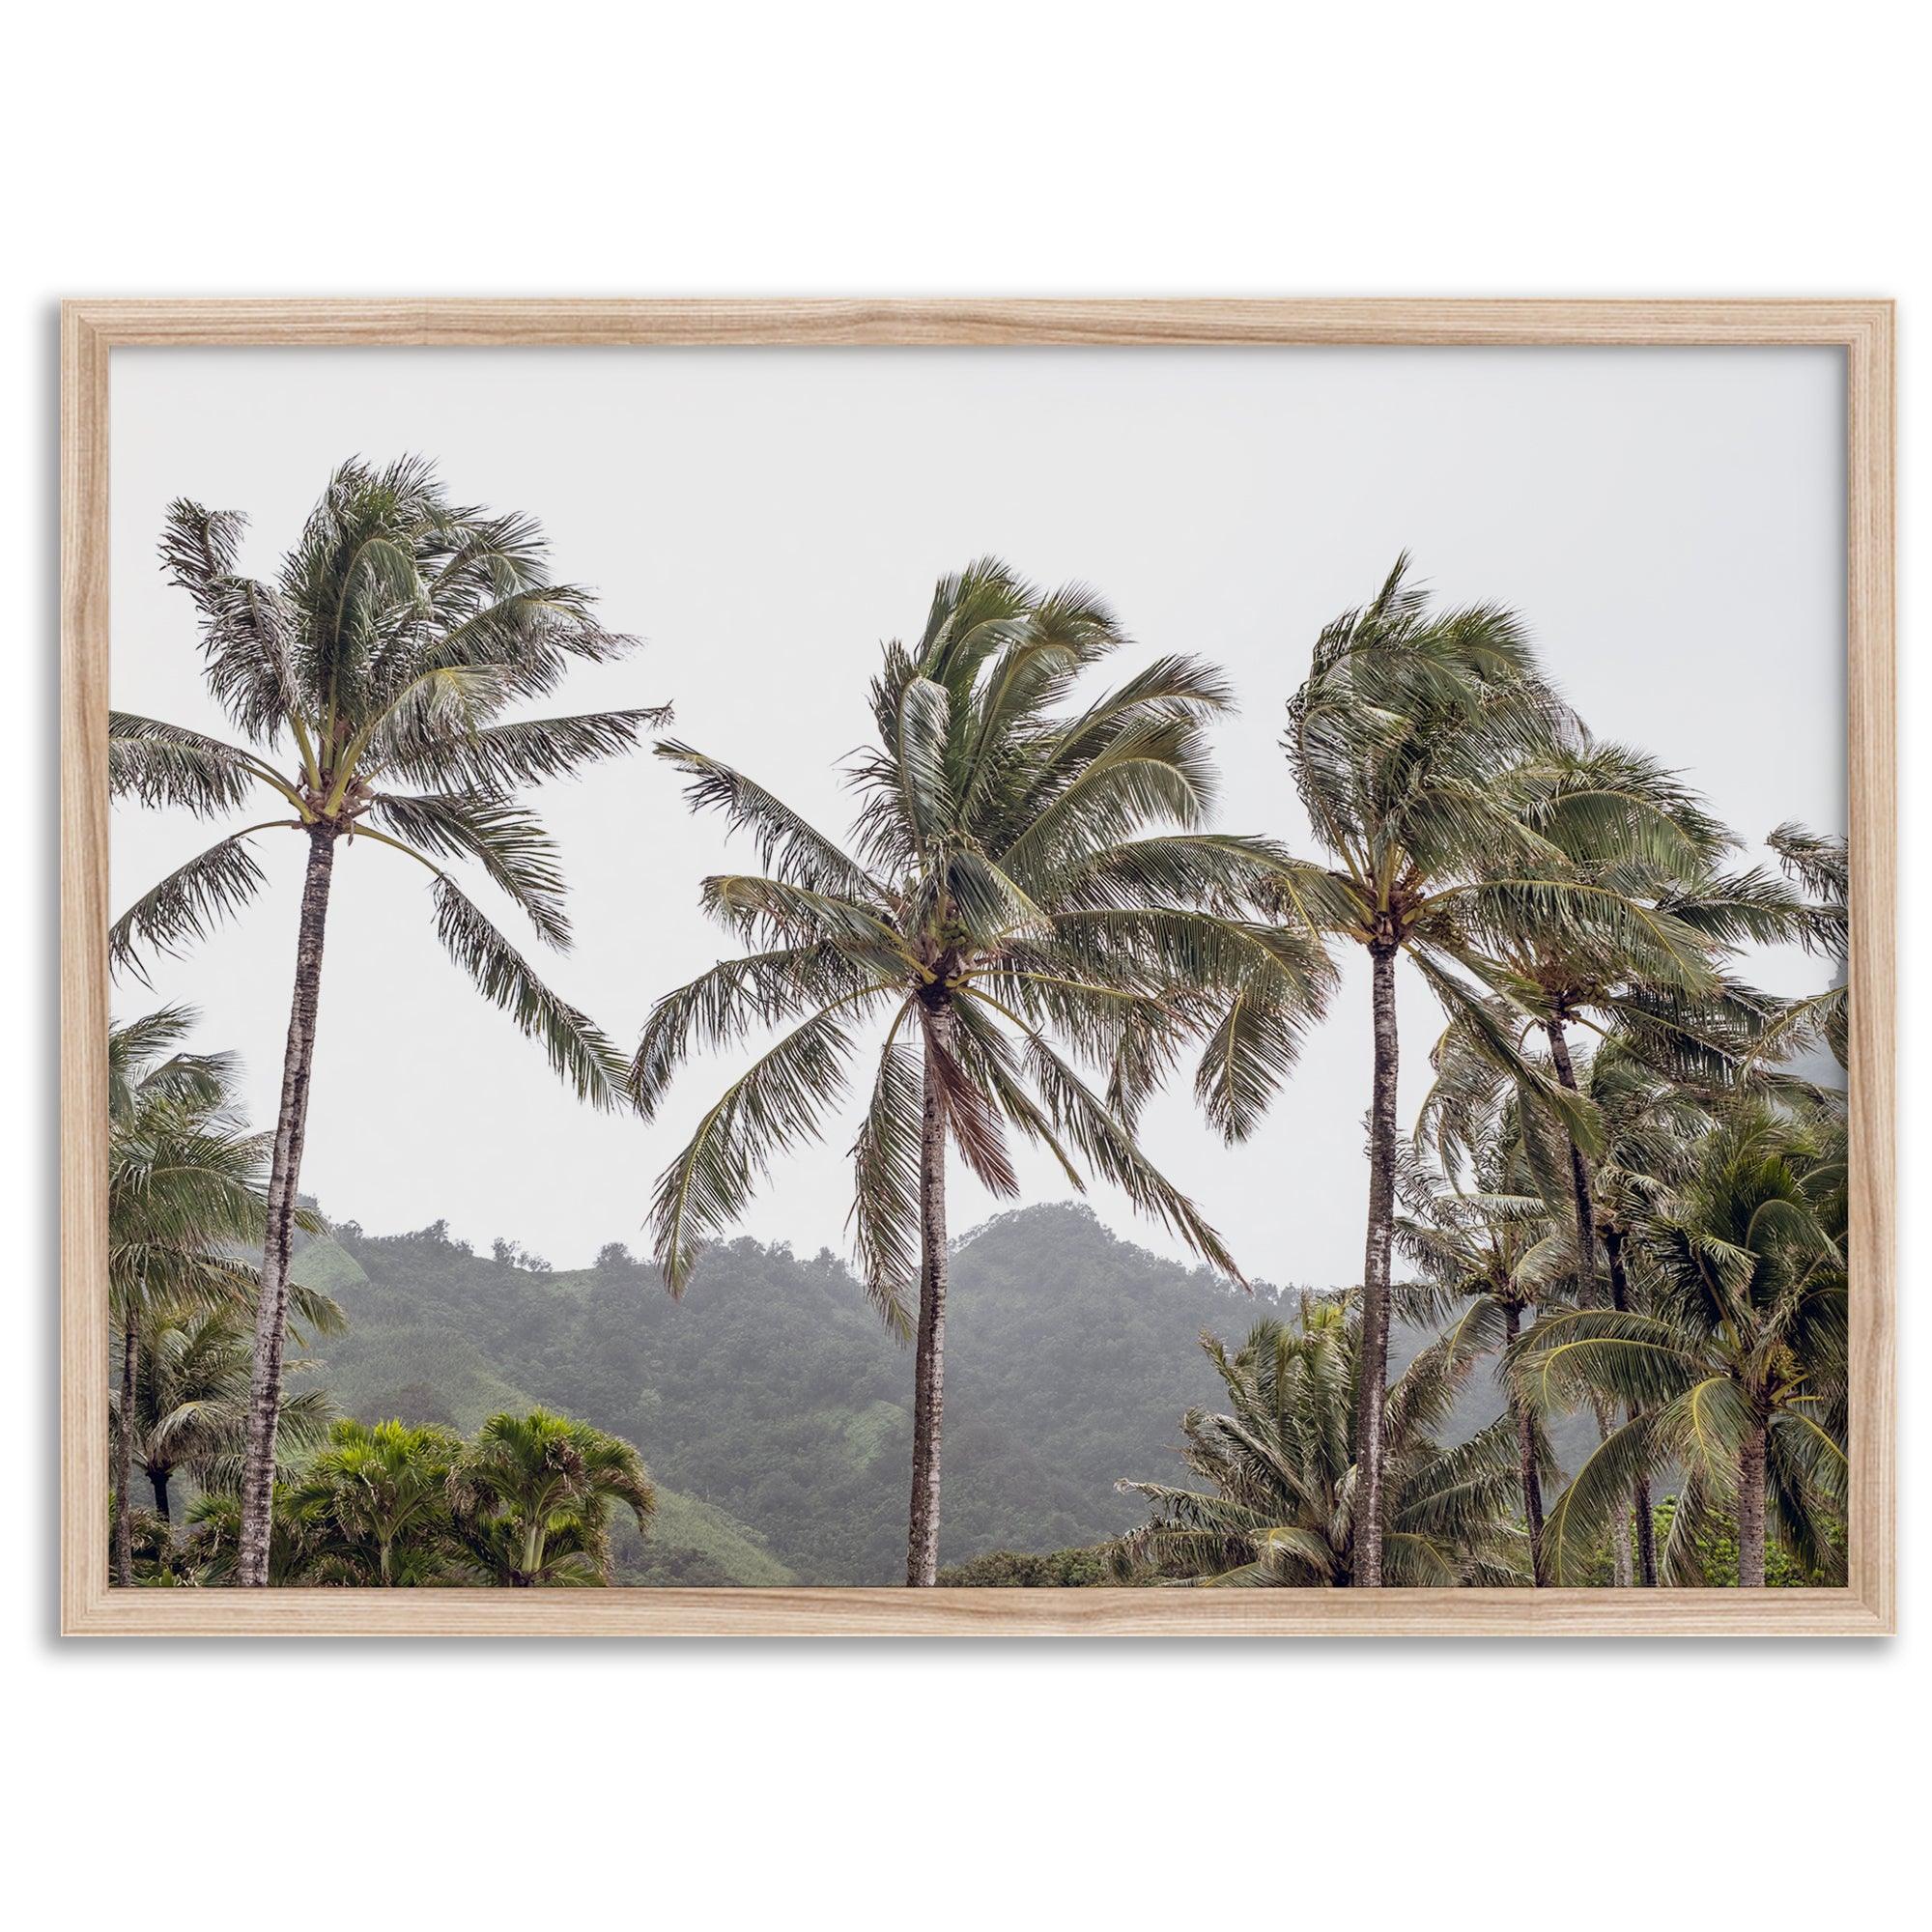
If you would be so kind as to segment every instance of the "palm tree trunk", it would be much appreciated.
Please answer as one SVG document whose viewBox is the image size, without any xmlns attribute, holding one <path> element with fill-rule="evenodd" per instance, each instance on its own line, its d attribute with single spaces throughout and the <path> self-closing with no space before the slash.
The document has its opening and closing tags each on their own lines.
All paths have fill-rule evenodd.
<svg viewBox="0 0 1932 1932">
<path fill-rule="evenodd" d="M 1585 1156 L 1573 1136 L 1568 1138 L 1573 1198 L 1577 1238 L 1578 1257 L 1587 1292 L 1594 1293 L 1598 1281 L 1597 1245 L 1588 1167 Z M 1566 1028 L 1562 1020 L 1552 1018 L 1545 1024 L 1558 1081 L 1569 1092 L 1576 1094 L 1579 1090 L 1567 1043 Z"/>
<path fill-rule="evenodd" d="M 1588 1292 L 1594 1293 L 1598 1279 L 1596 1228 L 1588 1162 L 1573 1136 L 1568 1141 L 1579 1259 Z M 1656 1586 L 1656 1564 L 1647 1481 L 1639 1477 L 1634 1486 L 1632 1510 L 1644 1586 Z M 1568 1047 L 1566 1026 L 1559 1017 L 1545 1023 L 1559 1084 L 1573 1094 L 1580 1092 Z M 1620 1526 L 1614 1536 L 1612 1553 L 1616 1586 L 1628 1587 L 1637 1580 L 1633 1571 L 1628 1526 Z M 1610 1303 L 1619 1313 L 1628 1311 L 1628 1288 L 1620 1258 L 1610 1268 Z"/>
<path fill-rule="evenodd" d="M 114 1512 L 112 1537 L 113 1583 L 124 1588 L 132 1584 L 131 1517 L 132 1453 L 138 1353 L 137 1323 L 130 1318 L 125 1324 L 120 1391 L 120 1412 L 115 1448 L 116 1460 Z"/>
<path fill-rule="evenodd" d="M 1528 1406 L 1512 1387 L 1507 1400 L 1516 1422 L 1520 1480 L 1532 1558 L 1533 1585 L 1540 1587 L 1547 1583 L 1543 1503 L 1536 1463 L 1535 1420 Z M 1515 1304 L 1504 1304 L 1505 1347 L 1517 1341 L 1520 1315 Z"/>
<path fill-rule="evenodd" d="M 1372 944 L 1374 1065 L 1370 1125 L 1370 1191 L 1364 1270 L 1356 1418 L 1357 1485 L 1351 1581 L 1358 1587 L 1380 1587 L 1382 1577 L 1382 1424 L 1388 1354 L 1390 1264 L 1393 1229 L 1399 1047 L 1396 1018 L 1395 946 Z"/>
<path fill-rule="evenodd" d="M 906 1580 L 909 1586 L 930 1586 L 937 1581 L 945 1319 L 948 1273 L 945 1145 L 947 1113 L 936 1065 L 936 1052 L 951 1050 L 954 1021 L 950 1006 L 938 1004 L 926 1009 L 922 1110 L 920 1194 L 922 1266 L 916 1356 L 913 1469 Z"/>
<path fill-rule="evenodd" d="M 1639 1475 L 1634 1485 L 1637 1568 L 1643 1587 L 1657 1587 L 1658 1577 L 1654 1514 L 1647 1477 Z M 1626 1313 L 1632 1305 L 1624 1258 L 1625 1236 L 1621 1228 L 1609 1227 L 1605 1230 L 1605 1250 L 1608 1269 L 1612 1309 Z"/>
<path fill-rule="evenodd" d="M 164 1522 L 171 1523 L 171 1514 L 169 1492 L 171 1470 L 170 1466 L 150 1462 L 146 1467 L 156 1510 Z"/>
<path fill-rule="evenodd" d="M 269 1581 L 276 1433 L 281 1403 L 290 1250 L 304 1137 L 318 1009 L 324 937 L 336 835 L 330 826 L 310 827 L 311 843 L 299 917 L 295 980 L 267 1205 L 267 1225 L 251 1378 L 237 1577 L 242 1586 L 264 1587 Z"/>
<path fill-rule="evenodd" d="M 1739 1581 L 1742 1587 L 1765 1587 L 1766 1557 L 1765 1485 L 1768 1443 L 1766 1426 L 1759 1420 L 1747 1435 L 1740 1453 L 1737 1520 Z"/>
</svg>

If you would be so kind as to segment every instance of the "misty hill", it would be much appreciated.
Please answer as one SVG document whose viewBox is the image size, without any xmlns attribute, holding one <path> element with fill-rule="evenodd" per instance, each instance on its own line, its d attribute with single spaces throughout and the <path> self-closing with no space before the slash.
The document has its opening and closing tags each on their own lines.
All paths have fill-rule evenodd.
<svg viewBox="0 0 1932 1932">
<path fill-rule="evenodd" d="M 847 1267 L 828 1251 L 809 1260 L 746 1238 L 711 1249 L 681 1303 L 667 1295 L 655 1269 L 612 1255 L 588 1271 L 542 1272 L 450 1242 L 440 1227 L 400 1237 L 370 1237 L 352 1225 L 303 1254 L 300 1271 L 338 1295 L 351 1318 L 349 1333 L 327 1341 L 320 1373 L 345 1412 L 474 1425 L 492 1410 L 540 1401 L 633 1440 L 668 1494 L 649 1547 L 629 1540 L 621 1558 L 625 1581 L 888 1583 L 902 1574 L 912 1358 L 884 1333 Z M 1203 1328 L 1236 1341 L 1269 1302 L 1117 1238 L 1084 1207 L 1056 1204 L 1003 1214 L 969 1236 L 955 1252 L 948 1322 L 942 1562 L 956 1563 L 996 1548 L 1043 1551 L 1099 1541 L 1137 1520 L 1137 1504 L 1114 1492 L 1117 1478 L 1173 1476 L 1179 1415 L 1220 1390 L 1197 1345 Z M 1492 1385 L 1470 1388 L 1457 1434 L 1478 1427 L 1500 1408 Z M 1398 1335 L 1393 1354 L 1404 1362 L 1424 1337 Z"/>
</svg>

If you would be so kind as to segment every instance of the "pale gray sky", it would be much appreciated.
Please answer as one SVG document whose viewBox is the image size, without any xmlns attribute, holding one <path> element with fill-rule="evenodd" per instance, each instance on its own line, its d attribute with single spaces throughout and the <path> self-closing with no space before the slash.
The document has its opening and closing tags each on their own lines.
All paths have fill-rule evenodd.
<svg viewBox="0 0 1932 1932">
<path fill-rule="evenodd" d="M 582 670 L 548 710 L 675 701 L 678 734 L 755 776 L 831 831 L 847 821 L 835 763 L 867 732 L 865 692 L 881 639 L 919 629 L 936 576 L 990 551 L 1044 584 L 1078 578 L 1101 588 L 1137 639 L 1114 674 L 1159 651 L 1197 651 L 1228 668 L 1243 710 L 1221 729 L 1225 827 L 1307 838 L 1275 740 L 1320 625 L 1371 594 L 1402 548 L 1445 600 L 1500 599 L 1524 614 L 1563 687 L 1600 735 L 1634 740 L 1690 775 L 1751 841 L 1785 817 L 1844 827 L 1843 368 L 1835 351 L 1230 349 L 1203 350 L 116 351 L 113 360 L 113 703 L 225 734 L 200 684 L 190 606 L 161 582 L 154 552 L 165 503 L 180 495 L 252 518 L 243 568 L 268 576 L 337 461 L 427 453 L 460 499 L 540 517 L 560 577 L 596 586 L 609 623 L 648 639 L 631 662 Z M 342 854 L 331 911 L 304 1184 L 329 1211 L 388 1233 L 442 1217 L 479 1245 L 503 1233 L 570 1266 L 611 1238 L 639 1247 L 653 1182 L 726 1073 L 696 1063 L 655 1125 L 589 1114 L 440 952 L 420 869 L 366 842 Z M 654 996 L 732 949 L 695 908 L 700 875 L 754 863 L 681 805 L 675 774 L 641 754 L 537 794 L 572 877 L 577 951 L 541 965 L 628 1050 Z M 1245 1269 L 1280 1281 L 1353 1281 L 1360 1273 L 1368 1063 L 1366 975 L 1349 958 L 1341 996 L 1262 1134 L 1230 1151 L 1197 1126 L 1179 1091 L 1151 1110 L 1150 1148 L 1227 1235 Z M 117 1016 L 181 998 L 204 1009 L 203 1043 L 240 1051 L 256 1118 L 271 1117 L 286 1022 L 300 842 L 274 834 L 256 841 L 274 883 L 238 925 L 114 996 Z M 844 1251 L 849 1121 L 779 1168 L 743 1232 Z M 216 836 L 194 822 L 116 807 L 113 909 Z M 1421 1098 L 1437 1018 L 1422 984 L 1404 969 L 1404 1115 Z M 1094 1208 L 1130 1238 L 1174 1247 L 1098 1185 Z M 1779 991 L 1817 983 L 1814 963 L 1768 957 L 1754 970 Z M 1022 1166 L 1028 1200 L 1065 1198 L 1065 1179 L 1037 1159 Z M 963 1231 L 993 1206 L 962 1174 L 952 1218 Z M 521 945 L 517 915 L 476 889 Z"/>
</svg>

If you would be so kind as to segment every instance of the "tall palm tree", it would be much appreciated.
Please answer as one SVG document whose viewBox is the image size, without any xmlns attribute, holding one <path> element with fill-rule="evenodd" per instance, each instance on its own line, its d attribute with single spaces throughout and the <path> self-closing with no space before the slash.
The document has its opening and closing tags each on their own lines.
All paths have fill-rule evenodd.
<svg viewBox="0 0 1932 1932">
<path fill-rule="evenodd" d="M 110 1401 L 114 1439 L 114 1509 L 111 1531 L 112 1574 L 117 1585 L 132 1582 L 131 1522 L 135 1409 L 144 1330 L 165 1321 L 252 1302 L 257 1277 L 238 1252 L 260 1238 L 265 1223 L 264 1182 L 269 1140 L 240 1124 L 233 1106 L 234 1063 L 227 1056 L 189 1054 L 181 1045 L 197 1022 L 192 1009 L 170 1007 L 111 1029 L 108 1041 L 109 1130 L 108 1219 L 110 1321 L 118 1339 L 118 1386 Z"/>
<path fill-rule="evenodd" d="M 565 947 L 564 881 L 544 827 L 514 792 L 626 750 L 662 711 L 635 710 L 535 720 L 506 718 L 515 702 L 553 692 L 575 662 L 612 660 L 635 641 L 602 627 L 587 591 L 552 582 L 536 524 L 452 503 L 427 463 L 411 458 L 380 469 L 355 460 L 337 469 L 273 583 L 237 574 L 242 517 L 178 500 L 169 510 L 160 552 L 170 580 L 189 594 L 199 617 L 206 681 L 242 741 L 235 744 L 156 720 L 117 713 L 110 717 L 110 781 L 115 794 L 209 817 L 236 811 L 259 790 L 276 800 L 276 815 L 235 830 L 141 896 L 111 928 L 110 960 L 138 974 L 144 950 L 173 951 L 242 909 L 266 880 L 249 842 L 269 831 L 290 830 L 306 849 L 291 1012 L 273 1143 L 254 1358 L 239 1580 L 256 1586 L 267 1581 L 274 1441 L 280 1405 L 290 1242 L 304 1139 L 327 920 L 338 843 L 363 841 L 406 854 L 428 869 L 437 935 L 482 993 L 545 1046 L 553 1067 L 593 1105 L 612 1106 L 621 1094 L 621 1064 L 601 1031 L 551 989 L 459 886 L 443 861 L 468 858 L 525 913 L 541 940 Z"/>
<path fill-rule="evenodd" d="M 1079 675 L 1124 640 L 1100 600 L 1078 586 L 1042 594 L 991 558 L 939 582 L 920 639 L 889 645 L 869 696 L 878 737 L 850 773 L 861 803 L 849 854 L 752 780 L 681 743 L 658 749 L 691 779 L 688 797 L 753 836 L 766 874 L 708 878 L 702 903 L 752 947 L 657 1003 L 632 1064 L 632 1094 L 649 1118 L 692 1045 L 738 1045 L 754 1028 L 788 1028 L 718 1100 L 659 1183 L 652 1216 L 658 1256 L 673 1294 L 689 1283 L 701 1241 L 740 1214 L 774 1154 L 816 1134 L 843 1089 L 865 1019 L 886 1028 L 854 1153 L 856 1247 L 870 1296 L 897 1334 L 916 1330 L 914 1445 L 906 1581 L 930 1585 L 937 1572 L 948 1240 L 946 1141 L 996 1195 L 1015 1192 L 1008 1127 L 1049 1149 L 1076 1187 L 1083 1159 L 1217 1266 L 1235 1273 L 1234 1260 L 1194 1204 L 1157 1171 L 1136 1141 L 1136 1112 L 1189 1040 L 1205 1039 L 1195 1085 L 1209 1117 L 1226 1135 L 1244 1133 L 1327 991 L 1328 962 L 1309 930 L 1236 915 L 1274 854 L 1264 841 L 1202 831 L 1215 789 L 1205 729 L 1229 704 L 1222 678 L 1193 658 L 1166 656 L 1080 706 L 1069 702 Z"/>
<path fill-rule="evenodd" d="M 1549 1539 L 1556 1580 L 1579 1569 L 1618 1517 L 1634 1477 L 1678 1466 L 1685 1474 L 1661 1567 L 1670 1580 L 1698 1581 L 1693 1544 L 1715 1506 L 1730 1506 L 1737 1520 L 1741 1585 L 1763 1586 L 1767 1533 L 1809 1571 L 1840 1567 L 1829 1525 L 1845 1505 L 1846 1355 L 1844 1124 L 1824 1111 L 1803 1119 L 1752 1098 L 1704 1141 L 1690 1174 L 1639 1236 L 1654 1277 L 1648 1311 L 1571 1310 L 1541 1323 L 1520 1344 L 1519 1373 L 1559 1392 L 1597 1393 L 1627 1405 L 1632 1417 L 1585 1463 L 1550 1516 Z"/>
<path fill-rule="evenodd" d="M 590 1426 L 539 1408 L 525 1415 L 498 1414 L 489 1418 L 450 1476 L 454 1539 L 468 1560 L 493 1580 L 511 1587 L 609 1581 L 611 1556 L 611 1514 L 619 1505 L 629 1508 L 640 1532 L 647 1532 L 657 1503 L 654 1489 L 634 1445 Z"/>
<path fill-rule="evenodd" d="M 1426 592 L 1409 584 L 1405 554 L 1370 605 L 1335 619 L 1318 638 L 1308 677 L 1291 701 L 1284 752 L 1323 861 L 1294 861 L 1278 867 L 1263 899 L 1296 935 L 1309 924 L 1366 951 L 1372 975 L 1373 1068 L 1369 1121 L 1370 1180 L 1362 1289 L 1362 1352 L 1355 1435 L 1364 1491 L 1353 1580 L 1370 1588 L 1381 1582 L 1381 1407 L 1385 1395 L 1397 1153 L 1398 1050 L 1395 960 L 1406 955 L 1452 1012 L 1481 1003 L 1455 968 L 1469 965 L 1472 916 L 1513 877 L 1520 895 L 1550 898 L 1562 892 L 1545 877 L 1556 849 L 1511 808 L 1502 780 L 1519 763 L 1577 737 L 1576 724 L 1543 678 L 1525 630 L 1512 611 L 1491 605 L 1433 612 Z"/>
<path fill-rule="evenodd" d="M 1142 1481 L 1117 1485 L 1151 1504 L 1151 1520 L 1117 1546 L 1116 1569 L 1122 1581 L 1157 1577 L 1207 1584 L 1314 1587 L 1359 1584 L 1364 1492 L 1353 1446 L 1357 1379 L 1365 1372 L 1360 1324 L 1339 1302 L 1303 1299 L 1297 1324 L 1264 1318 L 1232 1357 L 1211 1335 L 1201 1342 L 1228 1392 L 1229 1412 L 1191 1409 L 1183 1420 L 1183 1461 L 1208 1487 L 1199 1491 Z M 1524 1581 L 1524 1534 L 1514 1522 L 1515 1435 L 1507 1416 L 1455 1448 L 1435 1439 L 1475 1357 L 1440 1341 L 1420 1353 L 1387 1390 L 1380 1412 L 1387 1518 L 1379 1546 L 1385 1585 L 1515 1584 Z"/>
</svg>

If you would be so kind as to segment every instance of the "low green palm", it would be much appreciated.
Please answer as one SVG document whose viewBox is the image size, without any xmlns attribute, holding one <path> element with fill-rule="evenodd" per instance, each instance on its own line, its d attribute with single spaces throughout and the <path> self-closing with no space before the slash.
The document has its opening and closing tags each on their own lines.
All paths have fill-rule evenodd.
<svg viewBox="0 0 1932 1932">
<path fill-rule="evenodd" d="M 1153 1577 L 1212 1585 L 1339 1586 L 1356 1582 L 1363 1490 L 1353 1448 L 1357 1381 L 1363 1367 L 1358 1322 L 1336 1302 L 1309 1299 L 1294 1325 L 1271 1318 L 1259 1321 L 1236 1355 L 1209 1336 L 1202 1344 L 1228 1392 L 1229 1411 L 1190 1410 L 1183 1420 L 1183 1462 L 1208 1487 L 1192 1490 L 1147 1482 L 1123 1482 L 1118 1487 L 1150 1501 L 1152 1519 L 1122 1540 L 1116 1565 L 1122 1581 Z M 1517 1584 L 1527 1580 L 1527 1539 L 1511 1515 L 1516 1495 L 1516 1443 L 1513 1424 L 1504 1417 L 1461 1445 L 1446 1448 L 1435 1439 L 1475 1357 L 1441 1341 L 1423 1350 L 1388 1388 L 1382 1410 L 1385 1518 L 1381 1545 L 1384 1585 Z"/>
<path fill-rule="evenodd" d="M 1124 641 L 1112 613 L 1078 587 L 1042 594 L 991 559 L 941 582 L 917 642 L 890 644 L 870 693 L 877 738 L 851 769 L 860 808 L 849 853 L 745 776 L 682 744 L 658 749 L 691 778 L 689 797 L 752 835 L 766 873 L 706 879 L 702 903 L 751 948 L 657 1002 L 633 1061 L 632 1092 L 648 1118 L 692 1047 L 736 1047 L 756 1030 L 784 1029 L 714 1104 L 659 1183 L 653 1214 L 658 1257 L 673 1294 L 689 1283 L 702 1242 L 739 1217 L 776 1154 L 818 1135 L 848 1083 L 867 1021 L 884 1027 L 854 1152 L 856 1246 L 869 1294 L 897 1333 L 916 1330 L 914 1468 L 906 1580 L 928 1585 L 936 1576 L 947 1250 L 946 1141 L 995 1195 L 1016 1191 L 1008 1130 L 1048 1148 L 1076 1187 L 1083 1160 L 1216 1265 L 1234 1273 L 1234 1260 L 1197 1207 L 1154 1168 L 1135 1139 L 1138 1109 L 1186 1047 L 1201 1045 L 1195 1087 L 1212 1122 L 1232 1137 L 1254 1124 L 1257 1097 L 1293 1063 L 1300 1027 L 1322 1008 L 1329 967 L 1313 934 L 1235 912 L 1280 855 L 1264 842 L 1204 830 L 1215 788 L 1206 729 L 1230 701 L 1220 675 L 1189 657 L 1160 657 L 1114 689 L 1074 703 L 1079 675 Z"/>
<path fill-rule="evenodd" d="M 637 1450 L 629 1443 L 579 1421 L 535 1408 L 526 1414 L 491 1416 L 450 1476 L 449 1492 L 453 1507 L 453 1541 L 467 1562 L 496 1583 L 520 1587 L 610 1581 L 611 1555 L 611 1515 L 617 1506 L 629 1507 L 640 1532 L 647 1532 L 656 1505 L 655 1492 Z"/>
<path fill-rule="evenodd" d="M 239 1489 L 245 1445 L 252 1350 L 252 1309 L 240 1303 L 212 1310 L 185 1312 L 156 1321 L 143 1329 L 134 1401 L 134 1459 L 146 1475 L 159 1518 L 171 1522 L 170 1481 L 184 1475 L 199 1488 Z M 332 1413 L 327 1390 L 308 1387 L 284 1401 L 277 1454 L 287 1462 L 299 1460 L 323 1441 Z M 338 1332 L 345 1321 L 331 1297 L 297 1285 L 292 1291 L 291 1310 L 294 1320 L 315 1333 Z M 291 1370 L 312 1366 L 298 1358 Z"/>
<path fill-rule="evenodd" d="M 1842 1565 L 1831 1527 L 1845 1508 L 1847 1362 L 1843 1121 L 1818 1109 L 1808 1119 L 1749 1099 L 1701 1143 L 1690 1172 L 1640 1226 L 1636 1244 L 1650 1274 L 1644 1313 L 1583 1308 L 1543 1321 L 1520 1344 L 1515 1372 L 1557 1400 L 1594 1395 L 1626 1405 L 1632 1415 L 1586 1462 L 1552 1511 L 1548 1532 L 1555 1581 L 1580 1573 L 1616 1520 L 1634 1479 L 1681 1467 L 1683 1487 L 1660 1568 L 1674 1582 L 1698 1581 L 1693 1541 L 1716 1506 L 1737 1519 L 1741 1583 L 1763 1585 L 1767 1534 L 1805 1569 L 1832 1573 Z"/>
<path fill-rule="evenodd" d="M 301 1543 L 303 1580 L 390 1587 L 437 1581 L 451 1560 L 451 1480 L 465 1448 L 457 1433 L 436 1425 L 413 1426 L 391 1420 L 370 1425 L 345 1418 L 332 1425 L 327 1443 L 290 1489 L 285 1513 Z"/>
<path fill-rule="evenodd" d="M 162 565 L 197 611 L 206 682 L 242 742 L 120 712 L 109 716 L 110 788 L 150 807 L 221 817 L 266 795 L 275 815 L 242 826 L 146 893 L 112 925 L 108 948 L 114 968 L 140 973 L 144 953 L 178 951 L 242 908 L 267 881 L 251 842 L 270 832 L 294 833 L 306 856 L 290 1025 L 272 1149 L 242 1510 L 242 1582 L 266 1582 L 291 1237 L 305 1131 L 326 926 L 338 844 L 400 852 L 427 869 L 437 936 L 480 992 L 544 1046 L 554 1068 L 592 1104 L 614 1105 L 622 1094 L 622 1063 L 599 1029 L 552 990 L 458 884 L 448 862 L 468 861 L 518 906 L 546 944 L 568 945 L 563 878 L 549 836 L 516 792 L 627 750 L 664 712 L 643 709 L 526 721 L 508 717 L 516 703 L 554 692 L 573 664 L 615 659 L 635 641 L 604 628 L 585 590 L 553 582 L 539 526 L 524 516 L 493 516 L 450 500 L 428 464 L 411 458 L 380 469 L 355 460 L 339 467 L 272 583 L 238 573 L 242 517 L 178 500 L 167 512 Z"/>
</svg>

